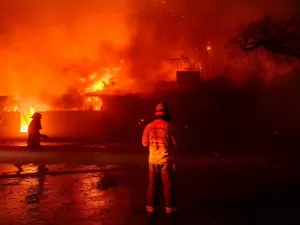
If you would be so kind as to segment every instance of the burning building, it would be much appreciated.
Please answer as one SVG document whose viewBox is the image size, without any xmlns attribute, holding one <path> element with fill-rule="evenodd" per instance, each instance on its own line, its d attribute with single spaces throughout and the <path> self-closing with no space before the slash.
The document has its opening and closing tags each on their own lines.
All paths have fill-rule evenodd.
<svg viewBox="0 0 300 225">
<path fill-rule="evenodd" d="M 10 118 L 9 121 L 14 120 L 13 128 L 8 128 L 14 131 L 6 133 L 10 135 L 26 134 L 31 117 L 34 112 L 41 112 L 43 116 L 43 132 L 53 136 L 99 136 L 109 138 L 108 131 L 115 132 L 117 129 L 119 133 L 123 128 L 135 126 L 137 131 L 143 123 L 145 117 L 151 117 L 151 108 L 159 99 L 155 100 L 155 96 L 162 96 L 158 93 L 172 92 L 180 90 L 186 91 L 190 89 L 199 87 L 200 76 L 200 72 L 194 69 L 189 69 L 177 72 L 177 82 L 168 82 L 175 85 L 168 89 L 166 85 L 155 93 L 147 94 L 147 92 L 133 93 L 124 93 L 118 89 L 118 74 L 122 69 L 116 68 L 112 69 L 102 69 L 84 78 L 79 78 L 78 83 L 78 87 L 82 87 L 82 89 L 71 92 L 61 98 L 47 104 L 32 98 L 18 97 L 6 99 L 3 103 L 2 115 L 14 115 L 14 118 Z M 19 123 L 17 128 L 16 123 Z"/>
<path fill-rule="evenodd" d="M 46 114 L 53 113 L 61 114 L 64 112 L 68 112 L 101 111 L 103 110 L 103 102 L 101 97 L 96 93 L 110 93 L 114 90 L 116 83 L 115 79 L 118 73 L 122 69 L 118 68 L 107 68 L 103 69 L 100 69 L 88 76 L 79 78 L 77 84 L 75 84 L 78 88 L 75 92 L 71 92 L 51 101 L 36 100 L 38 98 L 14 96 L 3 96 L 1 99 L 1 106 L 2 122 L 1 124 L 3 127 L 8 120 L 10 124 L 14 121 L 13 127 L 8 125 L 2 129 L 3 135 L 16 135 L 20 133 L 26 134 L 28 130 L 28 126 L 32 115 L 36 112 L 41 112 L 47 118 Z M 10 129 L 13 132 L 5 132 Z M 18 129 L 16 125 L 19 122 Z"/>
</svg>

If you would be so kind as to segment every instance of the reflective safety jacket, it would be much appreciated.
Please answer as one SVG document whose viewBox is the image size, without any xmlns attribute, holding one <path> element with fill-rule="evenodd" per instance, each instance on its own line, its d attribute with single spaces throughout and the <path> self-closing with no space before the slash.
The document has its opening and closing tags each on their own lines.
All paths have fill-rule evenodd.
<svg viewBox="0 0 300 225">
<path fill-rule="evenodd" d="M 149 147 L 149 163 L 158 164 L 162 164 L 166 163 L 173 162 L 174 158 L 174 150 L 177 146 L 175 138 L 175 131 L 171 123 L 160 119 L 156 119 L 145 127 L 142 138 L 142 145 L 145 147 Z"/>
</svg>

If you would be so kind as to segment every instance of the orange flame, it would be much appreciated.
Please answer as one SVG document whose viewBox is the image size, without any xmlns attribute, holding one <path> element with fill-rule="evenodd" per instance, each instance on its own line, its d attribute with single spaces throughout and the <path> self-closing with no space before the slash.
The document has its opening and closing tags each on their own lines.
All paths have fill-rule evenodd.
<svg viewBox="0 0 300 225">
<path fill-rule="evenodd" d="M 89 77 L 88 75 L 88 80 L 93 83 L 87 88 L 86 88 L 85 92 L 100 92 L 107 88 L 111 88 L 114 84 L 113 80 L 115 76 L 115 73 L 121 70 L 120 68 L 107 68 L 102 76 L 97 73 L 92 73 Z M 86 103 L 89 109 L 94 110 L 101 110 L 103 109 L 103 105 L 102 98 L 94 96 L 95 97 L 90 97 L 86 99 Z M 82 83 L 86 81 L 86 79 L 81 79 Z"/>
<path fill-rule="evenodd" d="M 27 133 L 28 131 L 28 129 L 29 123 L 31 119 L 30 117 L 35 113 L 36 110 L 37 109 L 31 106 L 29 106 L 29 113 L 23 113 L 23 115 L 21 115 L 21 123 L 20 132 L 23 133 Z"/>
<path fill-rule="evenodd" d="M 100 80 L 101 81 L 98 81 L 95 83 L 93 85 L 91 89 L 93 90 L 91 91 L 101 91 L 105 88 L 105 84 L 104 81 Z"/>
<path fill-rule="evenodd" d="M 105 73 L 101 76 L 100 77 L 98 73 L 94 73 L 89 76 L 88 79 L 93 82 L 85 91 L 88 92 L 95 92 L 102 91 L 108 86 L 112 83 L 114 76 L 115 73 L 121 70 L 120 68 L 107 68 L 109 69 L 105 69 Z"/>
<path fill-rule="evenodd" d="M 87 98 L 88 109 L 89 107 L 91 110 L 95 110 L 98 111 L 103 109 L 103 105 L 102 98 L 95 96 L 93 97 L 91 97 Z"/>
</svg>

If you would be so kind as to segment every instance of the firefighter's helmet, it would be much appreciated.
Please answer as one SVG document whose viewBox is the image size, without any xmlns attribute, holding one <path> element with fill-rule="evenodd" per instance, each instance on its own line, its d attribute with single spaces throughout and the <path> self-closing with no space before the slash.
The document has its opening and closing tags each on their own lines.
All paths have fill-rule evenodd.
<svg viewBox="0 0 300 225">
<path fill-rule="evenodd" d="M 42 117 L 41 113 L 35 112 L 31 117 L 31 118 L 36 119 L 41 119 Z"/>
<path fill-rule="evenodd" d="M 156 110 L 155 115 L 157 116 L 161 116 L 168 115 L 169 113 L 169 107 L 167 103 L 163 102 L 159 103 L 156 107 Z"/>
</svg>

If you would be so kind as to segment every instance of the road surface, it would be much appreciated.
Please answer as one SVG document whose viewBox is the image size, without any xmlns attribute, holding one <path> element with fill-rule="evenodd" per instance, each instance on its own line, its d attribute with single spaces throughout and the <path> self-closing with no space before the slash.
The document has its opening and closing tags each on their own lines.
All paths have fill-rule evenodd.
<svg viewBox="0 0 300 225">
<path fill-rule="evenodd" d="M 12 163 L 14 159 L 22 159 L 25 153 L 20 150 L 9 151 L 4 149 L 0 152 L 2 157 L 12 154 L 8 161 L 0 163 L 0 224 L 72 224 L 76 225 L 113 224 L 133 225 L 147 224 L 145 210 L 145 194 L 147 187 L 147 171 L 146 156 L 132 153 L 126 157 L 137 157 L 133 160 L 126 159 L 124 164 L 120 163 L 125 156 L 121 154 L 114 164 L 109 164 L 99 159 L 99 165 L 95 158 L 109 157 L 108 153 L 87 154 L 88 156 L 83 160 L 79 154 L 68 150 L 68 154 L 74 156 L 70 159 L 64 154 L 50 152 L 41 154 L 35 160 L 43 159 L 46 163 L 49 155 L 52 157 L 48 166 L 52 175 L 40 176 L 32 175 L 36 170 L 36 165 L 25 165 L 23 174 L 18 175 Z M 177 222 L 181 224 L 208 224 L 212 225 L 257 224 L 300 224 L 299 213 L 300 206 L 299 183 L 299 165 L 295 163 L 287 163 L 283 161 L 268 161 L 258 158 L 237 158 L 229 159 L 197 157 L 186 156 L 180 164 L 177 173 L 178 203 L 181 210 L 181 217 Z M 161 224 L 165 222 L 163 206 L 160 210 Z M 35 153 L 26 153 L 28 163 Z M 59 162 L 55 163 L 58 158 Z"/>
</svg>

